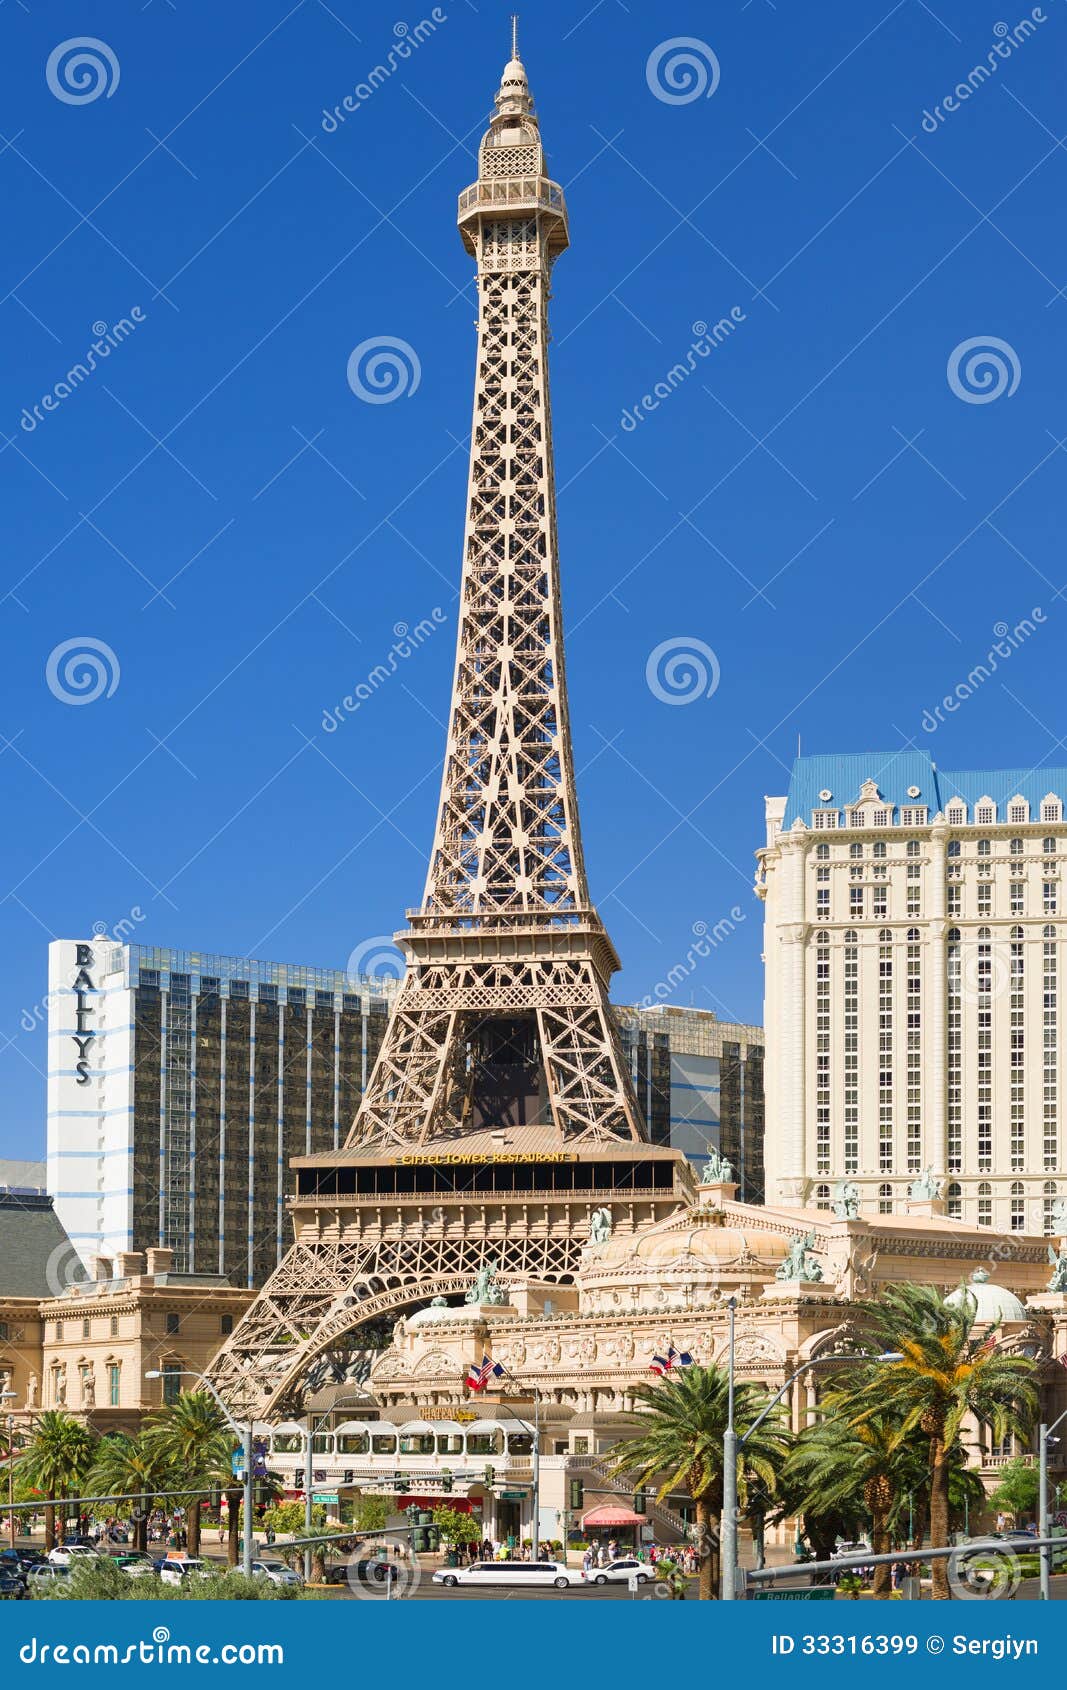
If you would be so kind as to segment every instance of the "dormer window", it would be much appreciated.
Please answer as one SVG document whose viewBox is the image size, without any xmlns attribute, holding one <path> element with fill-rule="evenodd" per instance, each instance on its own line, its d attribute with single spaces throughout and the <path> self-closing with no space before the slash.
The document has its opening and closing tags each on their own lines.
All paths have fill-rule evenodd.
<svg viewBox="0 0 1067 1690">
<path fill-rule="evenodd" d="M 1010 823 L 1017 825 L 1027 823 L 1029 819 L 1029 803 L 1019 795 L 1009 801 L 1008 810 L 1008 819 Z"/>
<path fill-rule="evenodd" d="M 817 830 L 832 830 L 837 829 L 839 820 L 839 812 L 835 810 L 822 810 L 818 809 L 813 812 L 813 827 Z"/>
<path fill-rule="evenodd" d="M 996 806 L 990 798 L 984 797 L 979 800 L 975 807 L 975 821 L 977 825 L 993 825 L 996 820 Z"/>
<path fill-rule="evenodd" d="M 927 819 L 927 806 L 911 806 L 902 808 L 900 818 L 902 827 L 925 826 Z"/>
<path fill-rule="evenodd" d="M 966 823 L 967 817 L 966 805 L 959 801 L 954 801 L 947 806 L 946 818 L 951 825 L 962 825 Z"/>
<path fill-rule="evenodd" d="M 1054 795 L 1050 794 L 1042 801 L 1041 810 L 1041 821 L 1046 822 L 1059 822 L 1062 818 L 1062 808 L 1060 800 Z"/>
</svg>

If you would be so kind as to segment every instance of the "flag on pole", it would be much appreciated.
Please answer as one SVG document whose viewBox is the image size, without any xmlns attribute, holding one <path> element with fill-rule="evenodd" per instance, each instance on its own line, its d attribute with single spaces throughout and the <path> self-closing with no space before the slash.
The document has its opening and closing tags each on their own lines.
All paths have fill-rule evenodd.
<svg viewBox="0 0 1067 1690">
<path fill-rule="evenodd" d="M 671 1369 L 671 1362 L 669 1358 L 657 1354 L 654 1355 L 650 1364 L 650 1371 L 660 1376 L 664 1376 Z"/>
<path fill-rule="evenodd" d="M 504 1370 L 501 1365 L 493 1362 L 487 1355 L 483 1354 L 481 1364 L 472 1363 L 466 1377 L 466 1383 L 472 1391 L 478 1392 L 484 1389 L 491 1377 L 503 1377 Z"/>
<path fill-rule="evenodd" d="M 650 1370 L 660 1376 L 664 1376 L 676 1368 L 683 1368 L 693 1365 L 693 1358 L 690 1352 L 677 1350 L 672 1341 L 669 1346 L 665 1357 L 658 1354 L 654 1355 L 650 1364 Z"/>
<path fill-rule="evenodd" d="M 669 1351 L 669 1357 L 673 1366 L 684 1368 L 693 1365 L 693 1358 L 690 1352 L 686 1351 L 676 1351 L 672 1345 Z"/>
</svg>

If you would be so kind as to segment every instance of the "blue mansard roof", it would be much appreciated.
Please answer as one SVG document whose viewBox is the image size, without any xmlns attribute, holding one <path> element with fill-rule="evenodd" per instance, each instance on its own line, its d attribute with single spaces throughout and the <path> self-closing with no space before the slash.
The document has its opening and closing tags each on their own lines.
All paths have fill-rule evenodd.
<svg viewBox="0 0 1067 1690">
<path fill-rule="evenodd" d="M 1028 802 L 1032 820 L 1040 820 L 1042 800 L 1052 792 L 1067 806 L 1067 767 L 1045 767 L 1002 770 L 953 771 L 939 769 L 928 752 L 916 750 L 802 756 L 794 760 L 783 827 L 787 830 L 798 817 L 810 828 L 813 810 L 844 810 L 858 801 L 864 781 L 873 780 L 879 796 L 896 814 L 901 807 L 925 806 L 931 819 L 957 797 L 967 805 L 967 821 L 974 821 L 973 806 L 981 799 L 990 798 L 996 806 L 996 822 L 1007 821 L 1007 802 L 1018 795 Z"/>
</svg>

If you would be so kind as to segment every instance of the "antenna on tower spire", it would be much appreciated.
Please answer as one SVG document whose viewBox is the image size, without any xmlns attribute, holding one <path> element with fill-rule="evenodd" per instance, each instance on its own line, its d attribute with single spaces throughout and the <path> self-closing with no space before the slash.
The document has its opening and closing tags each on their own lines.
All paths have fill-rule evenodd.
<svg viewBox="0 0 1067 1690">
<path fill-rule="evenodd" d="M 512 35 L 512 47 L 511 56 L 514 61 L 519 58 L 518 48 L 518 15 L 513 13 L 511 17 Z"/>
</svg>

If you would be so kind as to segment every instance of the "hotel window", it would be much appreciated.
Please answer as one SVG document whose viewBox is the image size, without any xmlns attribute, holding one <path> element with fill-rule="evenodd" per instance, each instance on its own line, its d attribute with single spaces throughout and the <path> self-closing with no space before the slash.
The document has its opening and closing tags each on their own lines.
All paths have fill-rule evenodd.
<svg viewBox="0 0 1067 1690">
<path fill-rule="evenodd" d="M 1011 881 L 1010 886 L 1010 914 L 1025 914 L 1025 883 L 1020 881 Z"/>
<path fill-rule="evenodd" d="M 948 885 L 947 890 L 947 914 L 951 917 L 958 917 L 962 915 L 962 888 L 957 885 Z"/>
<path fill-rule="evenodd" d="M 1018 836 L 1011 839 L 1009 849 L 1011 855 L 1020 856 L 1024 854 L 1024 840 Z"/>
<path fill-rule="evenodd" d="M 1029 806 L 1025 803 L 1014 803 L 1009 806 L 1009 814 L 1008 818 L 1009 822 L 1016 824 L 1025 823 L 1029 820 Z"/>
<path fill-rule="evenodd" d="M 61 1341 L 63 1338 L 63 1325 L 62 1321 L 57 1321 L 55 1324 L 55 1337 L 56 1341 Z"/>
<path fill-rule="evenodd" d="M 180 1329 L 180 1315 L 176 1312 L 167 1312 L 165 1319 L 165 1330 L 168 1335 L 175 1335 L 179 1333 Z"/>
<path fill-rule="evenodd" d="M 992 1226 L 992 1187 L 987 1183 L 983 1183 L 978 1186 L 977 1221 L 979 1226 Z"/>
<path fill-rule="evenodd" d="M 1058 800 L 1052 799 L 1042 802 L 1041 819 L 1045 822 L 1058 822 L 1061 818 L 1061 807 Z"/>
<path fill-rule="evenodd" d="M 1024 1188 L 1021 1182 L 1013 1182 L 1010 1193 L 1010 1231 L 1015 1232 L 1025 1232 L 1025 1209 Z"/>
<path fill-rule="evenodd" d="M 947 1134 L 948 1172 L 959 1172 L 962 1168 L 962 1021 L 960 933 L 958 929 L 950 929 L 947 935 L 946 970 L 947 1002 Z"/>
<path fill-rule="evenodd" d="M 890 813 L 888 809 L 875 809 L 873 813 L 873 826 L 877 828 L 882 827 L 887 827 L 890 822 Z"/>
<path fill-rule="evenodd" d="M 853 842 L 849 847 L 849 857 L 853 859 L 858 859 L 862 857 L 863 851 L 862 845 L 858 842 Z"/>
<path fill-rule="evenodd" d="M 1054 1235 L 1058 1230 L 1054 1213 L 1057 1200 L 1057 1186 L 1055 1181 L 1047 1181 L 1043 1184 L 1042 1227 L 1044 1235 Z"/>
<path fill-rule="evenodd" d="M 815 853 L 816 858 L 821 861 L 826 861 L 829 857 L 829 846 L 824 843 L 819 843 L 816 848 Z"/>
<path fill-rule="evenodd" d="M 908 827 L 925 825 L 927 820 L 927 808 L 923 806 L 901 808 L 901 826 Z"/>
<path fill-rule="evenodd" d="M 108 1391 L 109 1407 L 120 1407 L 120 1363 L 109 1363 L 107 1368 L 108 1380 Z"/>
<path fill-rule="evenodd" d="M 852 920 L 862 920 L 864 916 L 864 888 L 859 886 L 849 886 L 849 912 Z"/>
<path fill-rule="evenodd" d="M 1043 1167 L 1046 1172 L 1058 1172 L 1058 965 L 1056 928 L 1047 924 L 1043 929 L 1042 959 L 1043 969 L 1042 991 L 1043 1013 L 1043 1064 L 1042 1085 L 1043 1107 Z"/>
<path fill-rule="evenodd" d="M 962 1188 L 958 1182 L 950 1182 L 947 1188 L 946 1199 L 946 1210 L 948 1218 L 957 1219 L 962 1219 Z"/>
<path fill-rule="evenodd" d="M 858 1171 L 859 1135 L 858 1027 L 859 1023 L 858 992 L 859 957 L 856 931 L 848 929 L 844 936 L 844 1040 L 843 1063 L 844 1093 L 844 1174 L 853 1174 Z"/>
<path fill-rule="evenodd" d="M 181 1394 L 182 1387 L 181 1380 L 182 1369 L 177 1362 L 165 1362 L 162 1368 L 162 1397 L 165 1405 L 171 1405 L 177 1401 Z"/>
<path fill-rule="evenodd" d="M 917 840 L 909 840 L 906 845 L 906 854 L 908 858 L 918 857 L 920 854 L 920 842 Z"/>
<path fill-rule="evenodd" d="M 816 830 L 832 830 L 838 827 L 839 813 L 835 810 L 814 810 L 813 815 L 813 825 Z"/>
<path fill-rule="evenodd" d="M 988 804 L 980 804 L 976 806 L 975 815 L 976 824 L 981 825 L 990 825 L 994 823 L 996 818 L 995 813 L 995 806 Z"/>
<path fill-rule="evenodd" d="M 883 885 L 877 885 L 873 888 L 872 899 L 872 919 L 882 919 L 886 918 L 888 911 L 887 899 L 889 890 Z"/>
<path fill-rule="evenodd" d="M 890 930 L 882 929 L 879 933 L 879 1066 L 878 1070 L 879 1092 L 879 1127 L 878 1164 L 880 1172 L 892 1172 L 894 1168 L 893 1018 L 893 950 Z"/>
<path fill-rule="evenodd" d="M 865 827 L 865 822 L 863 810 L 852 810 L 849 814 L 848 825 L 854 828 L 861 829 Z"/>
<path fill-rule="evenodd" d="M 949 823 L 953 825 L 964 825 L 966 822 L 966 806 L 962 804 L 956 804 L 954 803 L 949 805 L 946 814 L 946 818 Z"/>
<path fill-rule="evenodd" d="M 891 1214 L 893 1210 L 893 1195 L 891 1183 L 881 1183 L 878 1188 L 878 1213 L 883 1214 Z"/>
<path fill-rule="evenodd" d="M 992 915 L 992 884 L 987 881 L 979 881 L 977 885 L 977 913 L 979 917 L 987 917 Z"/>
<path fill-rule="evenodd" d="M 817 1042 L 816 1065 L 816 1173 L 829 1174 L 831 1166 L 830 1132 L 831 1128 L 830 1058 L 829 1049 L 830 1021 L 830 952 L 828 944 L 822 943 L 816 948 L 816 1024 Z M 822 1048 L 824 1035 L 826 1049 Z"/>
<path fill-rule="evenodd" d="M 976 853 L 979 857 L 988 857 L 991 853 L 991 841 L 987 838 L 977 840 Z"/>
<path fill-rule="evenodd" d="M 220 1334 L 224 1336 L 232 1334 L 233 1328 L 233 1318 L 232 1314 L 223 1314 L 220 1318 Z"/>
<path fill-rule="evenodd" d="M 816 1187 L 816 1206 L 820 1209 L 830 1209 L 830 1187 L 826 1184 L 821 1184 Z"/>
<path fill-rule="evenodd" d="M 819 887 L 816 891 L 816 920 L 828 920 L 830 916 L 830 887 Z"/>
<path fill-rule="evenodd" d="M 109 1332 L 112 1337 L 118 1336 L 119 1332 L 119 1320 L 117 1316 L 111 1315 L 109 1323 Z"/>
<path fill-rule="evenodd" d="M 873 856 L 877 859 L 884 859 L 888 853 L 885 841 L 876 841 L 873 846 Z"/>
<path fill-rule="evenodd" d="M 1042 842 L 1042 851 L 1044 855 L 1050 857 L 1056 855 L 1057 845 L 1057 840 L 1053 837 L 1045 837 Z"/>
<path fill-rule="evenodd" d="M 85 1317 L 82 1321 L 82 1339 L 88 1339 L 91 1335 L 91 1320 Z"/>
<path fill-rule="evenodd" d="M 1057 914 L 1057 883 L 1053 881 L 1045 881 L 1042 888 L 1043 914 Z"/>
</svg>

